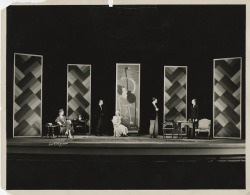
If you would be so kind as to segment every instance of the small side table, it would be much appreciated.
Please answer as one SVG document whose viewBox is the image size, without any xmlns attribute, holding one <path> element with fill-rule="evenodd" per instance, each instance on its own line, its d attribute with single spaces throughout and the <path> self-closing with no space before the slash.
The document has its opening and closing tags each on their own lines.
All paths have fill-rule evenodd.
<svg viewBox="0 0 250 195">
<path fill-rule="evenodd" d="M 48 123 L 45 125 L 47 128 L 47 132 L 46 136 L 48 139 L 48 135 L 50 139 L 52 135 L 52 138 L 54 138 L 54 129 L 55 127 L 59 127 L 59 125 L 49 124 Z"/>
<path fill-rule="evenodd" d="M 191 137 L 193 137 L 193 122 L 185 121 L 177 121 L 179 129 L 179 131 L 178 132 L 180 131 L 181 133 L 181 139 L 182 137 L 182 128 L 186 127 L 187 126 L 192 129 L 191 132 Z M 178 137 L 179 137 L 179 133 L 178 133 Z"/>
</svg>

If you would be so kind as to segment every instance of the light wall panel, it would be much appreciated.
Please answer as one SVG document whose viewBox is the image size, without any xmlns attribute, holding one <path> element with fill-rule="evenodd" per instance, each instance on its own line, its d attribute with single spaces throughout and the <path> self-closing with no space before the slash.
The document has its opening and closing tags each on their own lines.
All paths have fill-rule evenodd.
<svg viewBox="0 0 250 195">
<path fill-rule="evenodd" d="M 89 131 L 90 131 L 91 111 L 91 65 L 77 64 L 68 64 L 67 81 L 67 116 L 71 119 L 77 119 L 80 114 L 83 118 L 88 119 L 88 123 L 87 121 Z"/>
<path fill-rule="evenodd" d="M 140 123 L 140 64 L 123 64 L 120 63 L 116 64 L 116 110 L 119 110 L 122 116 L 122 124 L 128 127 L 129 132 L 138 132 Z"/>
<path fill-rule="evenodd" d="M 43 56 L 30 54 L 14 53 L 14 83 L 13 92 L 14 96 L 13 101 L 14 105 L 13 106 L 13 137 L 24 136 L 42 136 L 42 80 L 43 60 Z"/>
<path fill-rule="evenodd" d="M 214 59 L 214 91 L 213 95 L 214 107 L 213 105 L 214 115 L 213 134 L 215 138 L 241 138 L 241 78 L 241 66 L 242 60 L 240 57 L 230 58 Z"/>
<path fill-rule="evenodd" d="M 163 120 L 166 121 L 172 120 L 176 122 L 179 121 L 186 121 L 187 113 L 187 67 L 185 66 L 164 66 L 164 103 Z M 175 134 L 177 133 L 176 131 Z"/>
</svg>

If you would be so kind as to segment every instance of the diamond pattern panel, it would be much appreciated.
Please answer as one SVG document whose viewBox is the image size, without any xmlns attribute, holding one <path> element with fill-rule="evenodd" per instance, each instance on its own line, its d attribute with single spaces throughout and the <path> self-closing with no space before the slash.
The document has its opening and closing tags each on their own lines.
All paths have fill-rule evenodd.
<svg viewBox="0 0 250 195">
<path fill-rule="evenodd" d="M 14 59 L 15 63 L 14 72 L 14 107 L 14 136 L 41 136 L 42 115 L 41 114 L 42 102 L 41 95 L 42 85 L 41 81 L 42 75 L 42 56 L 33 55 L 29 54 L 15 54 Z"/>
<path fill-rule="evenodd" d="M 241 130 L 240 126 L 241 122 L 241 91 L 241 58 L 229 58 L 225 59 L 218 59 L 214 61 L 214 137 L 231 138 L 241 138 Z"/>
<path fill-rule="evenodd" d="M 187 85 L 187 67 L 181 66 L 165 66 L 164 69 L 164 119 L 167 120 L 181 121 L 185 121 L 186 119 L 186 107 Z"/>
<path fill-rule="evenodd" d="M 67 108 L 69 118 L 74 119 L 78 118 L 79 115 L 83 116 L 84 118 L 88 118 L 90 122 L 90 115 L 91 107 L 90 103 L 91 93 L 91 66 L 89 65 L 73 65 L 69 64 L 68 67 L 68 75 L 67 73 L 68 81 L 68 105 L 67 103 L 68 110 Z"/>
</svg>

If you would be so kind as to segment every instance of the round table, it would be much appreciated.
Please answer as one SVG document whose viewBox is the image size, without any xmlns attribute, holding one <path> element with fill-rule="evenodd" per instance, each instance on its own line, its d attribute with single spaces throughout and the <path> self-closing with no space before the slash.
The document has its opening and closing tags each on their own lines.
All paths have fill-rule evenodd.
<svg viewBox="0 0 250 195">
<path fill-rule="evenodd" d="M 57 124 L 51 124 L 53 125 L 46 124 L 45 127 L 47 127 L 47 132 L 46 137 L 50 136 L 48 137 L 51 138 L 51 135 L 53 139 L 54 137 L 54 129 L 55 127 L 59 127 L 59 125 Z"/>
</svg>

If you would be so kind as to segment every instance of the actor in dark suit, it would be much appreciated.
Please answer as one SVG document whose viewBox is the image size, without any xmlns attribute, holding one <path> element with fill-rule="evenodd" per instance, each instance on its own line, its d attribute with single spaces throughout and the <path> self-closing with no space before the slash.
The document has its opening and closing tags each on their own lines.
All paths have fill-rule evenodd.
<svg viewBox="0 0 250 195">
<path fill-rule="evenodd" d="M 150 125 L 149 130 L 150 138 L 156 138 L 158 134 L 158 112 L 159 110 L 156 104 L 157 104 L 157 100 L 154 96 L 152 99 L 152 102 L 150 106 L 149 113 L 150 121 Z"/>
<path fill-rule="evenodd" d="M 96 109 L 95 115 L 97 123 L 96 130 L 96 135 L 102 135 L 103 133 L 103 120 L 104 116 L 103 105 L 103 100 L 99 100 L 99 103 Z"/>
<path fill-rule="evenodd" d="M 199 108 L 196 102 L 196 99 L 193 99 L 192 102 L 192 106 L 190 108 L 190 117 L 193 123 L 193 134 L 191 135 L 194 135 L 194 130 L 198 128 L 199 111 Z"/>
<path fill-rule="evenodd" d="M 86 134 L 86 124 L 88 120 L 85 118 L 83 118 L 80 114 L 79 117 L 76 119 L 75 119 L 73 124 L 75 129 L 77 133 L 81 133 Z"/>
<path fill-rule="evenodd" d="M 199 109 L 197 103 L 196 104 L 196 99 L 193 99 L 192 102 L 192 104 L 190 112 L 191 116 L 190 114 L 191 119 L 193 122 L 197 122 L 198 120 L 199 113 Z"/>
</svg>

